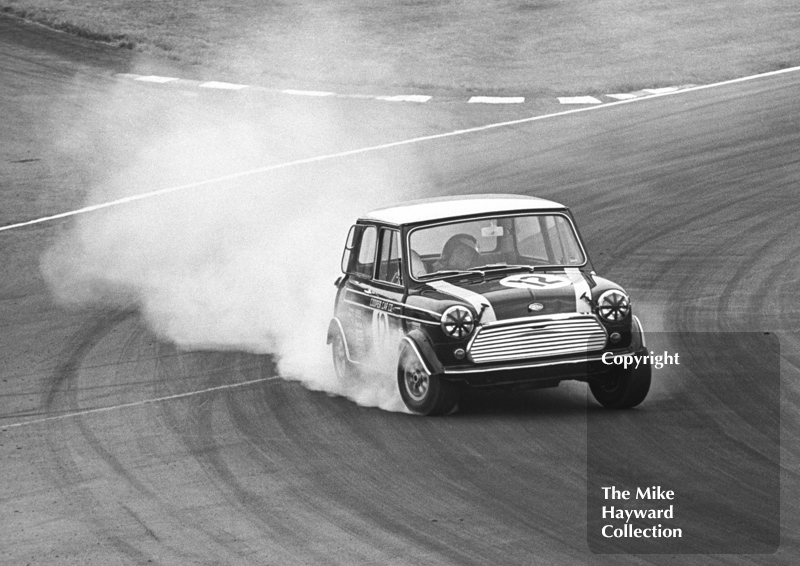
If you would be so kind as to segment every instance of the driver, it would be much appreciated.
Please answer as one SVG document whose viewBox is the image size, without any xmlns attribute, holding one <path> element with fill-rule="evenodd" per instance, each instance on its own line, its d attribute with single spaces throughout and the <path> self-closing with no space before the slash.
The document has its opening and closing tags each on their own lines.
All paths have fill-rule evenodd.
<svg viewBox="0 0 800 566">
<path fill-rule="evenodd" d="M 442 250 L 441 258 L 434 265 L 436 271 L 451 270 L 465 270 L 476 266 L 480 259 L 480 255 L 477 249 L 477 242 L 476 238 L 468 234 L 462 233 L 453 236 L 446 242 Z"/>
</svg>

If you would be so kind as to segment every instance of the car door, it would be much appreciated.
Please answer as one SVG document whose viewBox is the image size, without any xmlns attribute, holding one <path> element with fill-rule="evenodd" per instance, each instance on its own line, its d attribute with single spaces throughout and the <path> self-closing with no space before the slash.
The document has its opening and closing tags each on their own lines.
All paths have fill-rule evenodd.
<svg viewBox="0 0 800 566">
<path fill-rule="evenodd" d="M 343 266 L 347 274 L 341 293 L 337 314 L 343 326 L 351 360 L 360 363 L 383 366 L 387 369 L 396 362 L 397 347 L 404 334 L 403 321 L 403 301 L 405 294 L 403 276 L 400 231 L 394 228 L 369 225 L 355 225 L 346 252 Z"/>
<path fill-rule="evenodd" d="M 400 231 L 390 227 L 381 227 L 379 234 L 379 243 L 375 275 L 369 290 L 370 297 L 369 305 L 372 310 L 372 347 L 375 361 L 382 365 L 391 366 L 395 365 L 399 342 L 404 335 L 403 314 L 404 286 Z"/>
<path fill-rule="evenodd" d="M 378 247 L 378 230 L 376 226 L 356 224 L 351 230 L 343 259 L 343 269 L 346 274 L 337 305 L 336 314 L 342 324 L 350 359 L 355 362 L 362 363 L 368 359 L 372 346 L 373 307 L 369 305 L 374 294 L 372 281 L 375 273 L 376 259 Z"/>
</svg>

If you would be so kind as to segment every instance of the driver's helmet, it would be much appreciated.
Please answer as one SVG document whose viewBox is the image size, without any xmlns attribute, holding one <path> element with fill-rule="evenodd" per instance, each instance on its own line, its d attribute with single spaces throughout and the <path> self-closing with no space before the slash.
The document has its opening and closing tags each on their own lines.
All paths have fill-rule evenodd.
<svg viewBox="0 0 800 566">
<path fill-rule="evenodd" d="M 476 267 L 479 261 L 480 257 L 477 247 L 477 239 L 469 234 L 461 233 L 455 235 L 448 239 L 443 248 L 441 256 L 437 263 L 437 270 L 464 270 L 472 267 Z"/>
</svg>

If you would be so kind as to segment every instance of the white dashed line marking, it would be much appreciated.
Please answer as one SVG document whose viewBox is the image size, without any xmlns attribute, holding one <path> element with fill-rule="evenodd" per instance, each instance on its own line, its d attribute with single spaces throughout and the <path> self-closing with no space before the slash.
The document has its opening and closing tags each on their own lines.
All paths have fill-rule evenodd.
<svg viewBox="0 0 800 566">
<path fill-rule="evenodd" d="M 334 96 L 336 93 L 324 91 L 313 91 L 301 90 L 288 89 L 279 91 L 285 94 L 299 95 L 302 96 L 323 97 Z"/>
<path fill-rule="evenodd" d="M 664 87 L 659 88 L 643 89 L 638 91 L 625 93 L 607 94 L 604 96 L 617 100 L 628 100 L 645 96 L 668 94 L 696 87 L 698 85 L 690 84 L 685 85 Z"/>
<path fill-rule="evenodd" d="M 391 96 L 380 96 L 374 97 L 378 100 L 394 102 L 412 102 L 423 103 L 427 102 L 431 100 L 432 96 L 424 95 L 393 95 Z"/>
<path fill-rule="evenodd" d="M 575 96 L 573 97 L 558 97 L 559 103 L 564 104 L 602 104 L 602 101 L 592 96 Z"/>
<path fill-rule="evenodd" d="M 664 88 L 644 89 L 643 88 L 643 92 L 650 94 L 664 94 L 677 91 L 680 87 L 662 87 Z"/>
<path fill-rule="evenodd" d="M 134 79 L 138 81 L 145 82 L 157 83 L 161 84 L 179 80 L 180 79 L 172 77 L 152 76 L 141 76 Z"/>
<path fill-rule="evenodd" d="M 150 75 L 145 76 L 127 73 L 119 73 L 116 77 L 157 84 L 174 83 L 187 87 L 195 87 L 220 90 L 237 91 L 248 89 L 252 91 L 269 92 L 290 95 L 316 97 L 329 97 L 376 100 L 392 102 L 403 102 L 426 103 L 432 100 L 434 96 L 417 94 L 378 95 L 358 94 L 347 94 L 324 91 L 293 89 L 276 89 L 259 86 L 231 83 L 220 81 L 200 81 Z M 648 96 L 668 94 L 682 90 L 693 88 L 697 85 L 690 84 L 679 86 L 673 86 L 639 90 L 635 92 L 606 94 L 605 97 L 620 101 L 624 101 Z M 521 104 L 527 101 L 526 97 L 520 96 L 488 96 L 476 95 L 468 98 L 448 97 L 439 97 L 440 101 L 458 101 L 476 104 Z M 558 103 L 563 104 L 590 105 L 603 104 L 603 100 L 591 95 L 582 96 L 558 97 Z"/>
<path fill-rule="evenodd" d="M 246 85 L 230 83 L 213 81 L 208 81 L 210 82 L 205 82 L 198 85 L 201 88 L 208 88 L 226 90 L 239 90 L 249 88 L 249 85 Z"/>
<path fill-rule="evenodd" d="M 481 96 L 472 96 L 468 101 L 468 103 L 502 104 L 512 104 L 523 103 L 526 99 L 523 97 L 503 97 Z"/>
</svg>

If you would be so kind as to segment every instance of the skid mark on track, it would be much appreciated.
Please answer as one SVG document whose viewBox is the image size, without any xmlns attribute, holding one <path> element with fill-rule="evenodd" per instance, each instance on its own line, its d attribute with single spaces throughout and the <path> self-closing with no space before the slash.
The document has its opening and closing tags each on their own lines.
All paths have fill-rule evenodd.
<svg viewBox="0 0 800 566">
<path fill-rule="evenodd" d="M 761 301 L 767 289 L 771 289 L 776 280 L 775 275 L 784 272 L 786 266 L 781 262 L 771 268 L 766 270 L 759 265 L 764 259 L 770 257 L 770 250 L 776 248 L 778 243 L 787 238 L 787 233 L 778 232 L 761 239 L 763 232 L 774 226 L 789 226 L 797 216 L 797 210 L 800 206 L 786 208 L 750 227 L 732 236 L 724 247 L 728 249 L 739 249 L 744 241 L 760 242 L 750 257 L 758 259 L 741 262 L 720 293 L 717 305 L 717 326 L 724 331 L 735 331 L 743 326 L 750 330 L 760 331 L 764 323 L 762 316 L 767 310 L 760 306 L 756 309 L 747 308 L 746 313 L 754 313 L 744 318 L 739 314 L 732 320 L 732 314 L 736 313 L 735 306 L 737 299 L 742 300 L 742 294 L 736 292 L 749 285 L 745 282 L 748 275 L 757 275 L 758 286 L 755 292 L 748 291 L 747 304 Z"/>
<path fill-rule="evenodd" d="M 56 369 L 52 377 L 44 402 L 45 409 L 50 410 L 60 389 L 69 388 L 83 360 L 95 346 L 119 324 L 134 314 L 134 310 L 123 310 L 113 312 L 103 315 L 96 321 L 83 330 L 74 335 L 62 352 L 64 360 Z"/>
<path fill-rule="evenodd" d="M 158 499 L 158 495 L 137 479 L 136 475 L 119 459 L 116 453 L 117 446 L 107 447 L 102 437 L 102 428 L 99 435 L 86 419 L 75 419 L 76 425 L 80 432 L 85 443 L 117 477 L 121 478 L 137 492 L 138 498 L 145 497 L 154 501 Z M 77 385 L 68 389 L 64 394 L 70 408 L 70 415 L 81 411 L 79 394 L 82 388 Z M 116 357 L 118 362 L 122 358 L 141 334 L 141 330 L 134 329 L 125 337 L 120 353 Z M 123 508 L 127 511 L 149 532 L 143 521 L 130 509 L 123 505 Z M 110 371 L 104 374 L 110 383 L 115 383 L 117 374 Z M 77 381 L 78 376 L 74 375 L 69 379 Z M 124 319 L 116 324 L 121 324 Z"/>
<path fill-rule="evenodd" d="M 150 528 L 147 525 L 133 510 L 123 503 L 119 504 L 125 512 L 126 511 L 135 522 L 138 523 L 147 534 L 148 536 L 156 541 L 160 541 L 160 539 L 156 533 Z"/>
<path fill-rule="evenodd" d="M 165 406 L 161 413 L 161 418 L 178 442 L 183 446 L 188 457 L 194 461 L 207 479 L 210 487 L 208 491 L 209 496 L 223 499 L 223 507 L 233 509 L 238 532 L 256 532 L 270 540 L 290 540 L 297 533 L 281 518 L 276 519 L 274 510 L 270 504 L 271 488 L 259 482 L 256 489 L 244 485 L 235 472 L 227 465 L 231 454 L 237 454 L 233 458 L 238 464 L 246 460 L 252 450 L 240 451 L 239 439 L 220 431 L 216 416 L 222 419 L 235 419 L 229 410 L 221 410 L 220 404 L 204 402 L 185 405 L 180 412 Z M 211 367 L 205 380 L 209 390 L 221 378 L 237 378 L 252 372 L 255 367 L 247 361 L 254 355 L 238 353 L 234 354 L 213 355 L 203 364 Z M 169 360 L 171 365 L 161 365 L 155 370 L 158 382 L 169 383 L 175 374 L 189 374 L 194 373 L 191 367 L 187 366 L 182 358 Z M 220 545 L 228 544 L 226 532 L 205 525 L 202 520 L 193 527 Z M 291 562 L 292 554 L 277 548 L 271 551 L 282 564 Z M 263 396 L 250 396 L 245 399 L 248 406 L 262 402 Z M 228 409 L 232 398 L 238 396 L 225 396 L 222 400 Z M 266 473 L 270 473 L 269 467 L 258 467 Z M 247 555 L 251 554 L 254 549 L 240 551 Z M 255 370 L 262 371 L 263 367 L 257 366 Z M 212 401 L 221 400 L 213 396 Z"/>
<path fill-rule="evenodd" d="M 63 350 L 64 361 L 55 369 L 46 392 L 43 405 L 46 411 L 52 413 L 59 393 L 65 393 L 71 390 L 78 371 L 82 367 L 82 361 L 97 344 L 120 324 L 135 314 L 136 310 L 122 310 L 112 312 L 102 316 L 86 328 L 75 335 Z M 62 414 L 8 424 L 0 425 L 0 432 L 31 425 L 67 419 L 170 401 L 232 389 L 246 387 L 252 385 L 282 379 L 278 374 L 266 377 L 235 383 L 224 384 L 203 389 L 91 409 L 77 410 Z M 73 398 L 72 404 L 78 403 Z"/>
<path fill-rule="evenodd" d="M 72 418 L 72 423 L 46 428 L 47 433 L 41 436 L 49 449 L 49 462 L 42 468 L 52 486 L 70 506 L 68 513 L 127 562 L 148 564 L 156 557 L 178 557 L 186 563 L 196 563 L 208 555 L 222 563 L 242 562 L 254 552 L 253 548 L 216 554 L 214 549 L 228 547 L 233 539 L 226 526 L 220 526 L 215 515 L 184 508 L 161 474 L 164 464 L 144 465 L 140 454 L 158 454 L 169 441 L 169 435 L 133 437 L 120 443 L 115 431 L 121 426 L 126 430 L 150 419 L 148 415 L 130 421 L 123 415 L 108 423 L 81 418 L 86 415 L 178 399 L 183 399 L 279 379 L 272 376 L 235 383 L 219 383 L 275 369 L 262 355 L 255 367 L 244 354 L 216 353 L 201 355 L 160 356 L 157 349 L 154 361 L 150 356 L 142 358 L 143 368 L 120 364 L 125 373 L 154 372 L 153 387 L 166 387 L 167 395 L 98 409 L 80 410 L 35 421 L 48 422 Z M 115 356 L 121 362 L 141 347 L 143 331 L 121 326 L 133 311 L 111 312 L 77 331 L 62 355 L 66 359 L 54 373 L 48 395 L 48 407 L 76 409 L 92 373 L 86 374 L 82 363 L 116 330 L 115 340 L 122 344 L 122 352 Z M 177 436 L 188 433 L 206 435 L 211 446 L 204 443 L 191 456 L 202 461 L 212 457 L 221 458 L 212 427 L 212 410 L 217 404 L 198 403 L 162 404 L 161 417 L 177 424 Z M 195 391 L 175 393 L 169 391 L 174 384 L 197 380 L 198 375 L 209 386 Z M 112 382 L 122 374 L 108 369 L 99 375 L 104 382 Z M 200 415 L 199 420 L 180 420 L 183 414 Z M 184 458 L 184 451 L 169 452 L 169 458 Z M 176 544 L 174 534 L 179 539 L 189 544 Z M 29 421 L 10 426 L 23 426 L 34 423 Z M 239 541 L 236 546 L 243 547 L 246 543 Z M 97 355 L 108 356 L 107 350 Z"/>
<path fill-rule="evenodd" d="M 137 563 L 145 563 L 151 560 L 151 556 L 139 549 L 136 544 L 120 534 L 125 527 L 120 524 L 116 503 L 107 501 L 99 502 L 95 492 L 97 488 L 93 484 L 98 481 L 92 470 L 85 469 L 76 457 L 71 439 L 64 433 L 65 429 L 58 427 L 50 434 L 43 435 L 53 461 L 42 469 L 47 471 L 52 484 L 62 495 L 62 501 L 70 501 L 70 512 L 96 536 L 110 545 L 119 555 Z M 102 315 L 95 321 L 76 333 L 63 351 L 64 362 L 56 368 L 46 395 L 45 409 L 50 410 L 58 403 L 75 406 L 78 402 L 79 389 L 77 382 L 82 362 L 98 344 L 121 324 L 134 314 L 134 310 L 119 310 Z M 153 495 L 128 472 L 113 455 L 104 449 L 98 439 L 86 428 L 85 423 L 78 423 L 81 434 L 93 451 L 101 456 L 103 460 L 114 472 L 127 480 L 135 489 L 152 499 Z M 48 421 L 68 415 L 37 420 Z M 141 527 L 141 521 L 137 519 L 137 524 Z"/>
<path fill-rule="evenodd" d="M 122 409 L 158 403 L 225 390 L 239 388 L 260 383 L 282 379 L 282 376 L 271 376 L 244 382 L 217 386 L 201 390 L 193 391 L 172 395 L 105 407 L 84 410 L 66 414 L 21 422 L 4 425 L 0 428 L 0 432 L 10 429 L 46 422 L 72 418 L 99 413 L 114 411 Z"/>
<path fill-rule="evenodd" d="M 178 409 L 167 405 L 161 407 L 160 418 L 173 438 L 182 448 L 173 451 L 184 459 L 192 459 L 208 479 L 206 493 L 209 498 L 220 498 L 230 503 L 220 482 L 207 469 L 207 461 L 221 458 L 215 435 L 214 424 L 214 413 L 216 396 L 210 396 L 200 402 L 183 405 Z M 231 543 L 232 521 L 226 520 L 224 528 L 219 526 L 217 513 L 210 523 L 202 513 L 187 515 L 183 510 L 170 507 L 169 512 L 176 522 L 181 524 L 183 533 L 189 531 L 194 536 L 213 542 L 213 548 L 227 548 Z M 175 382 L 175 377 L 184 378 L 195 374 L 194 369 L 184 356 L 164 357 L 158 356 L 154 370 L 155 381 L 168 388 Z M 227 354 L 211 353 L 204 357 L 201 365 L 207 368 L 204 379 L 205 389 L 214 389 L 220 379 L 231 379 L 231 366 L 235 366 L 241 354 Z M 243 557 L 253 555 L 256 551 L 246 543 L 238 542 L 239 550 L 232 550 L 225 557 L 226 561 L 243 562 Z M 238 525 L 234 530 L 237 534 L 245 531 Z M 235 360 L 233 364 L 227 362 L 232 355 Z M 156 452 L 162 448 L 157 446 L 151 451 Z M 199 546 L 194 552 L 203 553 Z M 241 520 L 236 513 L 236 524 Z M 249 365 L 246 370 L 252 371 L 253 366 Z M 191 467 L 183 464 L 184 469 Z M 156 345 L 158 351 L 162 346 Z"/>
</svg>

